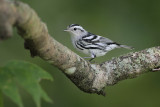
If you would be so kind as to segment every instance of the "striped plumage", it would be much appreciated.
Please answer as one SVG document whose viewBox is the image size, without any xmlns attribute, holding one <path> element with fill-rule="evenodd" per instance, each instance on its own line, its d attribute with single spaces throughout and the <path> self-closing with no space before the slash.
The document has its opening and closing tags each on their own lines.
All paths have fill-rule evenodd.
<svg viewBox="0 0 160 107">
<path fill-rule="evenodd" d="M 120 48 L 132 49 L 132 47 L 124 45 L 119 44 L 107 38 L 97 35 L 91 33 L 86 31 L 83 27 L 77 24 L 72 24 L 68 26 L 66 31 L 68 31 L 71 35 L 72 42 L 75 48 L 84 53 L 85 54 L 87 54 L 91 56 L 89 57 L 84 57 L 87 58 L 91 58 L 91 60 L 90 61 L 96 57 L 102 56 L 106 54 L 107 52 L 113 50 L 111 49 Z"/>
</svg>

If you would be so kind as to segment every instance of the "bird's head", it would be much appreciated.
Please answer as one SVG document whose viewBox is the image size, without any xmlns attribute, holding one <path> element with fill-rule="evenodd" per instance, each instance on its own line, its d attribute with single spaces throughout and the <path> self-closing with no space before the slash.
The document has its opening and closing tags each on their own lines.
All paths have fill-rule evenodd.
<svg viewBox="0 0 160 107">
<path fill-rule="evenodd" d="M 68 26 L 66 30 L 63 30 L 69 32 L 71 35 L 76 36 L 83 36 L 87 34 L 87 32 L 84 28 L 83 30 L 83 27 L 77 24 L 72 24 Z"/>
</svg>

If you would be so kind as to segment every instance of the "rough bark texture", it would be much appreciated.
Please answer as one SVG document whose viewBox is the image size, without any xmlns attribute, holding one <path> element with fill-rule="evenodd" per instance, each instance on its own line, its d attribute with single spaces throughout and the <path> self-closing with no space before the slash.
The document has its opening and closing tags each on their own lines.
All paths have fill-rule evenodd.
<svg viewBox="0 0 160 107">
<path fill-rule="evenodd" d="M 58 42 L 49 35 L 46 25 L 42 22 L 35 12 L 35 11 L 31 9 L 28 5 L 21 2 L 17 1 L 0 0 L 0 40 L 4 39 L 12 35 L 12 27 L 15 26 L 18 30 L 19 35 L 25 40 L 25 49 L 29 49 L 32 57 L 37 56 L 41 57 L 41 58 L 55 66 L 65 73 L 68 78 L 80 89 L 85 92 L 90 93 L 95 93 L 105 95 L 104 91 L 103 91 L 106 86 L 115 84 L 119 81 L 130 78 L 134 78 L 143 73 L 152 71 L 152 70 L 160 67 L 160 47 L 155 47 L 144 50 L 137 52 L 127 54 L 117 58 L 114 58 L 101 64 L 91 64 L 73 52 L 69 49 Z"/>
</svg>

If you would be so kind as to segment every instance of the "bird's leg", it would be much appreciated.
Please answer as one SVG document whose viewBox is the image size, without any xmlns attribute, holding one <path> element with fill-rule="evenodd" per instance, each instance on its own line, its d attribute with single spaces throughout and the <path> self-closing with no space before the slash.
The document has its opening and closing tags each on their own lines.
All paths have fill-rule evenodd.
<svg viewBox="0 0 160 107">
<path fill-rule="evenodd" d="M 91 57 L 82 57 L 85 59 L 90 59 L 89 62 L 90 62 L 95 58 Z"/>
<path fill-rule="evenodd" d="M 88 61 L 90 62 L 97 57 L 96 56 L 96 55 L 92 53 L 91 54 L 91 59 Z"/>
<path fill-rule="evenodd" d="M 92 53 L 91 52 L 91 56 L 89 57 L 84 57 L 82 58 L 86 59 L 90 58 L 89 62 L 90 62 L 97 57 L 96 56 L 96 55 Z"/>
<path fill-rule="evenodd" d="M 84 57 L 82 58 L 86 59 L 90 58 L 89 62 L 90 62 L 97 57 Z"/>
<path fill-rule="evenodd" d="M 95 58 L 92 58 L 88 61 L 90 62 Z"/>
</svg>

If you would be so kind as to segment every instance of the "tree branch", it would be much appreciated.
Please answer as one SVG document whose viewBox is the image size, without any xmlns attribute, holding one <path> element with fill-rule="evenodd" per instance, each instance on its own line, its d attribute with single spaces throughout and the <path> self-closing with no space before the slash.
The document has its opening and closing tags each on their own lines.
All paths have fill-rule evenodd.
<svg viewBox="0 0 160 107">
<path fill-rule="evenodd" d="M 151 72 L 155 69 L 160 67 L 160 47 L 155 47 L 144 50 L 137 52 L 133 52 L 105 62 L 101 64 L 91 64 L 73 52 L 69 49 L 58 42 L 49 35 L 46 25 L 39 18 L 34 10 L 30 8 L 27 4 L 17 1 L 12 2 L 7 0 L 0 0 L 0 39 L 4 39 L 12 35 L 12 26 L 15 26 L 18 30 L 19 35 L 25 40 L 25 49 L 29 49 L 32 57 L 36 56 L 40 57 L 54 66 L 58 67 L 77 87 L 83 91 L 89 93 L 95 93 L 99 94 L 104 95 L 104 88 L 109 85 L 113 85 L 122 80 L 136 77 L 141 74 L 147 72 Z"/>
</svg>

